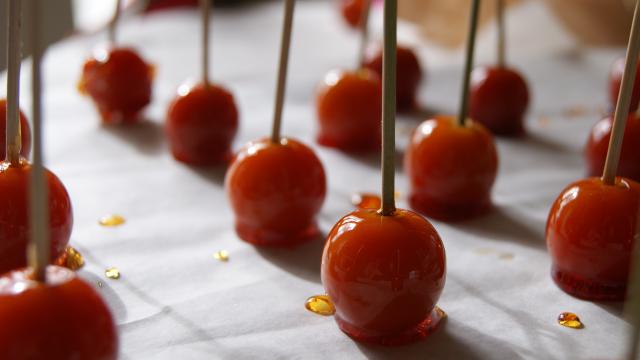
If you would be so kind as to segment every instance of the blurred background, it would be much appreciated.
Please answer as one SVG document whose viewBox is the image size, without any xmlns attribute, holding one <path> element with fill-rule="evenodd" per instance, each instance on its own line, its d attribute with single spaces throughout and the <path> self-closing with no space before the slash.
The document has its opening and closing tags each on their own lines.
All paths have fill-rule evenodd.
<svg viewBox="0 0 640 360">
<path fill-rule="evenodd" d="M 620 46 L 626 43 L 635 0 L 507 0 L 513 11 L 531 11 L 530 16 L 521 16 L 518 18 L 528 20 L 510 24 L 509 33 L 522 34 L 510 38 L 523 41 L 538 37 L 552 42 L 557 37 L 570 36 L 577 46 Z M 469 0 L 399 0 L 399 14 L 404 20 L 415 25 L 413 29 L 425 43 L 431 46 L 447 48 L 459 48 L 465 39 Z M 45 11 L 49 16 L 45 17 L 47 31 L 46 40 L 50 44 L 73 34 L 99 31 L 108 23 L 114 11 L 116 0 L 43 0 Z M 197 6 L 198 0 L 123 0 L 126 16 L 143 16 L 171 9 Z M 483 1 L 481 25 L 488 25 L 495 12 L 495 0 Z M 253 3 L 262 3 L 275 0 L 215 0 L 215 6 L 247 6 Z M 6 68 L 5 32 L 0 39 L 0 71 Z M 6 0 L 0 0 L 0 27 L 5 28 Z M 28 14 L 30 1 L 23 1 L 24 15 Z M 23 52 L 25 57 L 30 54 L 29 45 L 25 42 Z M 332 1 L 336 3 L 348 0 L 302 0 L 306 1 Z M 546 14 L 540 14 L 540 8 L 545 9 Z M 531 3 L 545 3 L 543 7 Z M 23 21 L 28 25 L 28 15 Z M 549 23 L 559 24 L 561 29 Z M 547 21 L 551 17 L 558 21 Z M 381 0 L 373 0 L 379 4 Z"/>
</svg>

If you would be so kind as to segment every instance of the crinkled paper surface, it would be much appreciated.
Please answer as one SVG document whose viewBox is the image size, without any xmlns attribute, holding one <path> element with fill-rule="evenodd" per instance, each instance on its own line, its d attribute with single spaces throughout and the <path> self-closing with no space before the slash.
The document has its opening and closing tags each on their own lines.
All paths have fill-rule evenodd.
<svg viewBox="0 0 640 360">
<path fill-rule="evenodd" d="M 322 245 L 320 240 L 294 250 L 259 249 L 238 240 L 233 229 L 233 218 L 223 189 L 223 172 L 190 168 L 174 161 L 169 153 L 162 129 L 167 106 L 182 81 L 199 78 L 199 24 L 196 12 L 176 11 L 123 20 L 120 36 L 123 43 L 137 47 L 157 68 L 153 103 L 146 112 L 148 120 L 137 126 L 102 127 L 91 103 L 77 93 L 75 85 L 84 59 L 107 35 L 76 36 L 49 49 L 46 59 L 46 145 L 48 166 L 60 176 L 70 191 L 75 209 L 75 225 L 71 243 L 84 254 L 87 264 L 81 276 L 104 287 L 96 287 L 108 302 L 119 325 L 122 359 L 180 359 L 247 358 L 350 359 L 370 358 L 419 359 L 599 359 L 619 357 L 626 343 L 625 323 L 621 318 L 619 304 L 596 304 L 574 299 L 556 288 L 549 275 L 550 264 L 544 241 L 545 220 L 552 201 L 566 185 L 584 175 L 582 148 L 590 128 L 606 106 L 606 78 L 610 63 L 624 51 L 577 49 L 538 2 L 532 2 L 510 13 L 510 61 L 527 75 L 534 99 L 526 122 L 531 136 L 518 140 L 498 140 L 501 168 L 494 192 L 495 212 L 483 218 L 456 224 L 434 223 L 445 243 L 448 259 L 447 283 L 439 304 L 450 316 L 441 331 L 422 343 L 402 348 L 386 349 L 356 344 L 340 332 L 332 319 L 308 313 L 303 307 L 306 297 L 324 292 L 318 275 Z M 378 157 L 356 158 L 315 145 L 314 91 L 324 74 L 332 68 L 354 66 L 358 39 L 343 24 L 331 2 L 300 2 L 297 10 L 283 132 L 312 145 L 327 168 L 329 193 L 319 219 L 323 232 L 351 209 L 350 194 L 361 191 L 379 191 Z M 241 113 L 241 127 L 234 148 L 270 132 L 282 14 L 279 2 L 216 11 L 212 27 L 212 78 L 233 90 Z M 429 109 L 455 114 L 459 97 L 461 50 L 448 52 L 424 43 L 419 50 L 428 73 L 419 98 Z M 491 27 L 481 35 L 478 64 L 492 62 L 494 45 Z M 578 331 L 558 326 L 555 318 L 564 310 L 578 313 L 586 327 Z M 411 129 L 422 119 L 403 116 L 398 119 L 398 146 L 401 153 Z M 97 219 L 112 212 L 124 215 L 127 224 L 116 228 L 99 227 Z M 406 206 L 407 181 L 399 167 L 397 181 L 401 206 Z M 123 275 L 118 281 L 104 278 L 104 269 L 116 265 Z M 216 261 L 212 254 L 223 249 L 229 251 L 229 262 Z M 401 38 L 412 43 L 411 32 L 402 26 Z M 23 84 L 24 105 L 29 103 L 28 80 Z M 374 20 L 374 37 L 379 35 L 380 21 Z"/>
</svg>

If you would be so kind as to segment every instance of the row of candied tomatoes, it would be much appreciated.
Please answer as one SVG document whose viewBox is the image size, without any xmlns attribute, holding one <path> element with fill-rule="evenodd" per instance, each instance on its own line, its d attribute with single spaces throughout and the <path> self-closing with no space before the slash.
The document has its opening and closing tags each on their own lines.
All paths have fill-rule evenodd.
<svg viewBox="0 0 640 360">
<path fill-rule="evenodd" d="M 396 217 L 375 217 L 367 222 L 373 213 L 354 212 L 341 219 L 329 234 L 323 258 L 322 276 L 326 291 L 336 301 L 336 320 L 343 331 L 357 339 L 379 343 L 395 344 L 428 335 L 428 324 L 434 320 L 430 314 L 444 286 L 444 251 L 436 230 L 402 209 Z M 621 176 L 611 185 L 596 177 L 576 181 L 564 189 L 553 204 L 548 217 L 546 232 L 547 245 L 552 261 L 551 278 L 567 293 L 588 300 L 625 300 L 634 244 L 640 237 L 640 168 L 640 117 L 636 114 L 640 100 L 640 71 L 635 80 L 618 172 Z M 483 172 L 465 172 L 466 168 L 493 169 L 490 152 L 479 151 L 485 146 L 472 146 L 472 137 L 462 140 L 463 129 L 447 123 L 459 136 L 456 142 L 454 135 L 442 136 L 441 151 L 432 135 L 442 117 L 423 122 L 415 132 L 406 155 L 406 169 L 412 181 L 412 207 L 433 217 L 435 211 L 440 214 L 438 203 L 417 201 L 416 184 L 440 193 L 445 189 L 437 187 L 448 174 L 455 190 L 444 196 L 452 200 L 474 188 L 484 189 L 483 176 L 467 179 Z M 526 84 L 516 72 L 501 68 L 490 69 L 484 68 L 473 72 L 469 114 L 497 135 L 523 135 L 522 116 L 527 106 L 528 96 Z M 585 152 L 589 176 L 598 176 L 602 173 L 610 139 L 613 117 L 608 117 L 595 124 L 588 140 Z M 341 0 L 344 18 L 354 27 L 358 26 L 364 10 L 364 0 Z M 623 58 L 614 64 L 610 80 L 610 97 L 613 105 L 617 102 L 625 64 Z M 472 215 L 484 207 L 463 205 L 463 215 Z M 421 158 L 412 156 L 415 146 L 424 146 L 425 156 Z M 439 172 L 453 167 L 462 163 L 462 168 Z M 442 175 L 441 182 L 430 181 Z M 379 247 L 370 248 L 374 241 Z"/>
<path fill-rule="evenodd" d="M 476 121 L 467 126 L 450 126 L 451 118 L 438 117 L 422 124 L 414 133 L 407 154 L 407 169 L 415 189 L 425 189 L 418 197 L 431 197 L 433 201 L 464 204 L 463 208 L 474 213 L 468 204 L 475 203 L 480 208 L 485 207 L 497 166 L 497 158 L 489 130 L 495 134 L 518 135 L 523 133 L 523 116 L 526 110 L 529 96 L 525 81 L 516 71 L 500 67 L 481 67 L 473 72 L 469 114 Z M 364 68 L 354 71 L 333 71 L 326 76 L 317 94 L 317 112 L 319 128 L 317 139 L 320 144 L 350 152 L 379 151 L 380 145 L 382 55 L 379 50 L 369 57 Z M 200 84 L 192 87 L 181 86 L 178 96 L 168 108 L 166 130 L 174 157 L 183 162 L 196 165 L 215 165 L 227 162 L 232 157 L 231 145 L 238 129 L 238 112 L 232 94 L 221 86 Z M 139 113 L 151 98 L 152 69 L 131 49 L 113 49 L 102 51 L 85 65 L 79 88 L 93 97 L 105 123 L 137 121 Z M 416 108 L 416 94 L 424 73 L 415 52 L 401 46 L 398 50 L 397 100 L 399 111 L 410 111 Z M 635 180 L 640 179 L 640 121 L 631 116 L 626 129 L 619 174 Z M 594 126 L 586 148 L 589 175 L 599 175 L 603 169 L 613 120 L 608 116 Z M 613 69 L 611 80 L 612 98 L 614 102 L 620 85 L 621 67 L 618 61 Z M 636 110 L 640 101 L 640 90 L 635 90 L 631 111 Z M 459 186 L 454 179 L 464 179 L 464 186 Z M 424 143 L 426 137 L 435 140 Z"/>
<path fill-rule="evenodd" d="M 491 208 L 491 189 L 496 176 L 498 159 L 492 136 L 487 127 L 497 133 L 515 135 L 523 133 L 522 119 L 528 96 L 524 82 L 517 73 L 503 68 L 482 69 L 475 72 L 470 115 L 479 119 L 488 118 L 494 122 L 469 120 L 459 125 L 453 116 L 438 116 L 422 123 L 414 132 L 405 157 L 405 168 L 411 181 L 410 203 L 413 208 L 433 218 L 445 220 L 459 220 L 482 214 Z M 581 297 L 612 300 L 623 298 L 626 288 L 632 242 L 634 238 L 640 188 L 631 180 L 619 179 L 614 186 L 606 186 L 597 178 L 570 185 L 556 201 L 549 217 L 547 238 L 554 265 L 553 274 L 555 280 L 565 291 Z M 250 143 L 236 154 L 227 173 L 226 186 L 236 217 L 236 230 L 242 239 L 258 245 L 292 245 L 316 237 L 319 233 L 314 219 L 324 202 L 326 182 L 323 166 L 310 148 L 292 139 L 282 138 L 279 142 L 263 139 Z M 346 309 L 360 300 L 361 292 L 350 298 L 351 285 L 342 272 L 347 268 L 354 273 L 378 270 L 388 264 L 377 263 L 387 243 L 373 244 L 384 228 L 372 225 L 386 222 L 396 237 L 411 245 L 402 254 L 414 253 L 421 246 L 420 256 L 407 258 L 402 265 L 408 269 L 429 267 L 421 276 L 429 278 L 433 286 L 425 291 L 411 290 L 410 282 L 398 275 L 398 288 L 413 293 L 421 293 L 424 297 L 411 299 L 433 305 L 444 285 L 444 253 L 434 229 L 424 232 L 417 231 L 418 226 L 426 227 L 413 213 L 401 210 L 392 218 L 382 218 L 369 209 L 350 214 L 341 220 L 329 235 L 323 266 L 323 280 L 329 294 L 339 294 L 338 316 L 344 329 L 359 329 L 349 335 L 378 336 L 394 326 L 407 325 L 396 317 L 380 321 L 379 332 L 365 332 L 367 317 L 382 313 L 362 306 Z M 317 106 L 320 129 L 318 143 L 350 152 L 378 151 L 380 147 L 380 75 L 381 59 L 369 63 L 374 70 L 366 68 L 351 72 L 330 72 L 318 92 Z M 238 118 L 232 96 L 220 87 L 202 85 L 181 93 L 170 109 L 167 127 L 176 159 L 197 164 L 189 154 L 202 152 L 193 148 L 175 151 L 176 139 L 184 139 L 188 147 L 198 143 L 196 133 L 204 134 L 217 116 Z M 406 49 L 398 49 L 398 103 L 400 110 L 407 111 L 415 107 L 415 95 L 422 73 L 416 55 Z M 611 118 L 606 118 L 594 128 L 587 150 L 592 173 L 599 175 L 602 170 L 610 134 Z M 625 175 L 637 171 L 638 161 L 633 161 L 635 141 L 628 138 L 639 121 L 632 115 L 625 138 L 621 170 Z M 391 294 L 379 304 L 393 304 L 406 313 L 422 313 L 429 305 L 417 308 Z M 224 145 L 207 151 L 220 154 L 213 163 L 223 162 L 230 157 L 231 131 L 223 132 Z M 374 230 L 365 230 L 367 241 L 349 238 L 350 231 L 369 227 Z M 208 125 L 185 127 L 189 130 L 172 139 L 184 124 L 190 124 L 192 119 L 199 119 Z M 613 87 L 619 87 L 617 65 L 612 78 Z M 202 115 L 209 104 L 217 104 L 208 117 Z M 405 69 L 412 69 L 420 75 L 407 79 Z M 224 99 L 221 106 L 206 94 L 216 94 L 217 99 Z M 362 261 L 362 265 L 344 264 L 356 258 Z M 368 280 L 378 285 L 390 279 L 381 276 L 380 281 Z M 415 286 L 423 286 L 426 281 L 416 281 Z M 372 255 L 362 255 L 365 247 Z M 510 107 L 511 99 L 519 105 Z M 189 105 L 194 101 L 201 107 Z"/>
<path fill-rule="evenodd" d="M 371 341 L 404 332 L 429 316 L 445 283 L 445 253 L 436 230 L 422 216 L 400 209 L 393 216 L 382 217 L 373 210 L 360 210 L 343 217 L 329 233 L 322 268 L 323 283 L 337 306 L 336 318 L 343 330 L 353 337 Z M 458 125 L 453 117 L 441 116 L 425 121 L 415 130 L 404 161 L 412 185 L 410 201 L 413 208 L 432 217 L 447 220 L 463 219 L 486 212 L 491 206 L 490 192 L 497 172 L 497 153 L 489 129 L 498 134 L 522 134 L 522 116 L 529 101 L 525 83 L 517 73 L 503 69 L 482 69 L 474 79 L 485 79 L 473 90 L 470 113 L 473 119 Z M 625 291 L 633 237 L 636 231 L 640 188 L 635 182 L 620 178 L 614 186 L 604 186 L 599 179 L 590 179 L 570 185 L 556 201 L 549 217 L 547 236 L 554 263 L 553 278 L 567 293 L 594 299 L 620 299 Z M 257 245 L 292 245 L 318 236 L 315 218 L 325 198 L 326 182 L 323 166 L 310 148 L 293 139 L 283 138 L 275 143 L 268 138 L 247 144 L 233 159 L 225 183 L 236 217 L 236 229 L 241 238 Z M 327 75 L 318 96 L 319 143 L 348 151 L 378 151 L 380 146 L 380 78 L 381 58 L 369 63 L 373 70 L 360 69 L 354 72 L 333 72 Z M 237 128 L 237 111 L 231 94 L 217 85 L 201 85 L 182 91 L 169 109 L 167 131 L 176 159 L 198 165 L 225 163 L 231 157 L 230 146 Z M 142 108 L 151 100 L 152 68 L 128 48 L 105 51 L 86 64 L 79 88 L 92 96 L 105 122 L 135 122 Z M 24 266 L 29 222 L 26 207 L 28 163 L 15 167 L 3 164 L 2 199 L 1 223 L 0 272 Z M 50 277 L 63 285 L 54 289 L 67 295 L 63 302 L 90 317 L 100 314 L 95 333 L 115 333 L 107 311 L 86 285 L 56 268 Z M 72 223 L 71 203 L 64 187 L 53 174 L 47 173 L 50 190 L 52 260 L 61 254 L 68 241 Z M 405 48 L 398 51 L 398 108 L 406 112 L 415 106 L 415 94 L 422 75 L 416 56 Z M 590 144 L 602 141 L 604 154 L 611 120 L 603 120 L 594 130 Z M 15 272 L 12 279 L 0 281 L 0 293 L 12 292 L 5 285 L 28 283 L 23 272 Z M 115 334 L 98 349 L 82 351 L 115 354 Z M 22 116 L 24 156 L 28 156 L 29 130 Z M 35 320 L 65 321 L 39 313 L 33 315 Z M 50 298 L 44 287 L 29 296 Z M 592 172 L 599 174 L 603 165 L 594 165 Z M 24 325 L 22 333 L 27 334 L 34 329 Z M 639 164 L 623 157 L 622 164 Z M 611 87 L 620 87 L 614 75 Z M 625 139 L 625 149 L 635 142 Z M 11 319 L 11 314 L 0 314 L 2 319 Z M 514 95 L 516 106 L 512 106 L 509 95 Z M 639 122 L 632 116 L 630 127 Z M 78 303 L 77 298 L 92 299 Z"/>
<path fill-rule="evenodd" d="M 0 163 L 0 266 L 0 322 L 6 326 L 0 326 L 0 358 L 9 360 L 16 359 L 40 359 L 63 360 L 72 358 L 114 360 L 118 358 L 118 336 L 113 317 L 107 305 L 91 285 L 77 277 L 72 270 L 56 266 L 46 267 L 44 280 L 36 279 L 32 269 L 27 267 L 26 254 L 28 242 L 31 236 L 28 203 L 31 167 L 28 161 L 31 139 L 30 129 L 24 114 L 20 112 L 19 117 L 21 136 L 21 161 L 17 164 L 12 164 L 7 161 Z M 51 261 L 56 264 L 63 263 L 66 255 L 65 250 L 71 234 L 73 222 L 72 205 L 66 189 L 60 180 L 51 172 L 45 169 L 45 179 L 48 190 L 49 220 L 49 233 L 51 244 Z M 119 97 L 117 90 L 124 83 L 116 81 L 116 85 L 103 83 L 116 107 L 121 106 L 123 118 L 135 116 L 128 109 L 145 106 L 150 100 L 150 81 L 144 81 L 142 86 Z M 6 155 L 5 141 L 7 105 L 6 100 L 0 100 L 0 157 L 4 159 Z M 144 63 L 133 61 L 121 69 L 120 77 L 139 71 L 143 72 L 150 70 Z M 110 116 L 100 108 L 106 120 Z"/>
<path fill-rule="evenodd" d="M 380 147 L 381 89 L 382 55 L 378 50 L 372 51 L 364 67 L 356 71 L 333 71 L 326 76 L 317 96 L 317 110 L 319 130 L 317 139 L 320 144 L 351 152 L 377 151 Z M 217 165 L 228 161 L 231 156 L 231 145 L 238 129 L 238 112 L 231 92 L 218 85 L 199 84 L 191 87 L 184 86 L 179 89 L 179 96 L 171 103 L 167 116 L 166 131 L 174 158 L 193 165 Z M 105 123 L 137 121 L 141 111 L 151 100 L 153 69 L 130 49 L 100 50 L 95 58 L 85 64 L 79 89 L 91 95 Z M 493 133 L 499 135 L 515 136 L 524 134 L 523 117 L 528 106 L 529 96 L 525 81 L 516 71 L 502 67 L 480 67 L 472 73 L 469 115 Z M 414 51 L 401 46 L 398 50 L 397 101 L 399 111 L 409 112 L 416 109 L 416 93 L 425 74 Z M 640 179 L 640 122 L 632 115 L 626 129 L 619 174 L 636 180 Z M 591 133 L 586 150 L 589 175 L 599 175 L 603 169 L 613 118 L 608 117 L 596 124 Z M 623 66 L 622 60 L 615 63 L 611 76 L 611 96 L 614 103 L 619 89 Z M 636 112 L 640 100 L 640 86 L 636 86 L 633 94 L 631 111 Z"/>
</svg>

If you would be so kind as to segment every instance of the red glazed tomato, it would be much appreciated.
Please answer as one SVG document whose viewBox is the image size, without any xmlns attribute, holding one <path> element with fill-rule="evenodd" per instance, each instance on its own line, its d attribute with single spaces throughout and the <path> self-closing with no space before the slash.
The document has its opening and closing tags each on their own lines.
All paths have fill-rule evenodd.
<svg viewBox="0 0 640 360">
<path fill-rule="evenodd" d="M 22 111 L 20 111 L 20 119 L 21 135 L 22 147 L 20 153 L 22 157 L 27 158 L 29 157 L 31 146 L 31 134 L 30 127 L 26 118 Z M 6 121 L 7 103 L 5 99 L 0 99 L 0 159 L 3 160 L 6 158 Z"/>
<path fill-rule="evenodd" d="M 103 123 L 117 123 L 121 122 L 128 123 L 138 121 L 141 110 L 151 102 L 153 67 L 145 62 L 134 50 L 126 48 L 115 48 L 113 49 L 101 49 L 96 52 L 95 58 L 89 59 L 84 65 L 81 78 L 78 87 L 81 93 L 89 95 L 92 99 L 101 115 Z"/>
<path fill-rule="evenodd" d="M 484 125 L 494 134 L 508 136 L 518 136 L 524 134 L 523 118 L 527 109 L 529 101 L 529 94 L 526 82 L 518 72 L 507 68 L 493 67 L 495 68 L 481 67 L 475 69 L 472 74 L 472 80 L 470 92 L 469 116 Z"/>
<path fill-rule="evenodd" d="M 353 28 L 359 27 L 362 19 L 365 5 L 363 0 L 341 0 L 341 9 L 342 15 L 347 24 Z"/>
<path fill-rule="evenodd" d="M 380 79 L 377 74 L 369 70 L 360 70 L 356 72 L 348 72 L 332 71 L 326 76 L 317 96 L 316 103 L 319 125 L 318 144 L 350 152 L 364 152 L 379 151 L 381 144 L 381 99 L 382 89 Z"/>
<path fill-rule="evenodd" d="M 433 218 L 441 220 L 460 220 L 485 213 L 491 206 L 491 190 L 497 174 L 498 164 L 497 152 L 491 134 L 479 123 L 468 120 L 465 126 L 459 126 L 452 116 L 439 116 L 425 121 L 414 131 L 405 156 L 405 168 L 411 184 L 410 201 L 412 208 Z"/>
<path fill-rule="evenodd" d="M 614 62 L 611 69 L 609 84 L 609 94 L 612 108 L 615 108 L 617 102 L 625 67 L 625 58 L 621 58 Z M 637 112 L 640 102 L 640 71 L 637 71 L 632 93 L 630 106 L 629 110 L 631 112 Z M 639 69 L 640 70 L 640 64 L 638 64 Z"/>
<path fill-rule="evenodd" d="M 600 178 L 588 178 L 569 185 L 558 197 L 551 208 L 546 229 L 547 246 L 552 260 L 552 276 L 558 286 L 567 293 L 580 298 L 598 301 L 619 301 L 625 298 L 634 240 L 640 233 L 640 184 L 624 178 L 617 178 L 615 186 L 605 185 Z"/>
<path fill-rule="evenodd" d="M 178 97 L 171 104 L 167 115 L 166 131 L 173 155 L 176 159 L 185 163 L 196 165 L 215 165 L 228 162 L 232 156 L 231 145 L 238 129 L 238 111 L 232 94 L 222 87 L 213 85 L 206 87 L 200 84 L 191 88 L 185 86 L 180 88 Z"/>
<path fill-rule="evenodd" d="M 18 167 L 11 166 L 5 162 L 0 164 L 0 216 L 0 274 L 8 271 L 26 266 L 26 251 L 30 236 L 30 225 L 28 203 L 29 191 L 30 165 L 25 161 Z M 68 243 L 72 229 L 73 219 L 71 202 L 65 187 L 53 173 L 46 171 L 49 195 L 51 254 L 51 262 L 55 261 L 63 252 Z"/>
<path fill-rule="evenodd" d="M 319 234 L 315 218 L 321 208 L 326 194 L 326 181 L 324 169 L 320 161 L 311 149 L 298 141 L 288 138 L 282 138 L 280 143 L 272 143 L 269 138 L 250 143 L 240 150 L 230 167 L 226 179 L 227 193 L 236 216 L 236 230 L 240 238 L 255 245 L 276 246 L 291 246 L 314 238 Z"/>
<path fill-rule="evenodd" d="M 640 181 L 640 120 L 632 113 L 627 120 L 622 146 L 622 150 L 617 174 L 623 177 L 629 178 L 635 181 Z M 608 117 L 596 123 L 591 132 L 587 143 L 585 153 L 588 172 L 589 176 L 598 176 L 602 175 L 608 150 L 613 121 L 612 117 Z"/>
<path fill-rule="evenodd" d="M 406 112 L 416 109 L 416 96 L 421 82 L 423 78 L 423 71 L 417 56 L 415 52 L 410 48 L 398 45 L 397 50 L 396 100 L 398 110 Z M 364 66 L 375 72 L 382 78 L 383 62 L 382 52 L 378 47 L 366 60 Z"/>
<path fill-rule="evenodd" d="M 47 282 L 43 284 L 30 280 L 30 270 L 15 270 L 0 277 L 0 323 L 7 325 L 0 327 L 0 358 L 7 360 L 36 359 L 59 360 L 79 359 L 116 360 L 118 353 L 118 342 L 116 329 L 110 312 L 103 300 L 90 285 L 76 277 L 72 271 L 60 267 L 50 266 L 47 270 Z"/>
<path fill-rule="evenodd" d="M 341 329 L 355 340 L 386 345 L 398 345 L 418 340 L 428 335 L 437 324 L 433 322 L 432 313 L 445 284 L 446 272 L 445 250 L 439 235 L 428 221 L 414 212 L 398 209 L 392 216 L 382 216 L 375 210 L 356 210 L 342 218 L 329 233 L 323 255 L 321 271 L 323 286 L 336 307 L 335 318 Z"/>
</svg>

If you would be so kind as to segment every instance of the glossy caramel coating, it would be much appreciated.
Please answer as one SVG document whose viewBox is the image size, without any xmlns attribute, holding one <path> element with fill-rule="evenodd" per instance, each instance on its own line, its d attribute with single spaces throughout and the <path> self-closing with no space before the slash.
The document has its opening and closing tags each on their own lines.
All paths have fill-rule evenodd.
<svg viewBox="0 0 640 360">
<path fill-rule="evenodd" d="M 7 360 L 37 359 L 58 360 L 80 359 L 103 360 L 115 360 L 118 356 L 118 338 L 116 328 L 109 309 L 96 291 L 88 284 L 77 277 L 71 270 L 50 265 L 47 270 L 47 283 L 39 283 L 30 279 L 30 270 L 15 270 L 0 277 L 0 324 L 0 358 Z"/>
<path fill-rule="evenodd" d="M 30 236 L 29 187 L 31 167 L 26 161 L 19 166 L 11 166 L 5 162 L 0 163 L 0 216 L 0 274 L 8 271 L 26 266 L 26 251 Z M 55 261 L 64 251 L 69 241 L 73 224 L 73 217 L 71 201 L 66 189 L 62 183 L 54 174 L 47 170 L 46 174 L 49 196 L 49 218 L 51 246 L 51 262 Z"/>
<path fill-rule="evenodd" d="M 232 156 L 231 146 L 238 129 L 238 111 L 232 94 L 223 87 L 216 85 L 206 86 L 199 84 L 191 87 L 185 85 L 180 87 L 178 96 L 170 105 L 167 116 L 166 132 L 174 158 L 182 162 L 193 165 L 202 166 L 216 165 L 228 162 Z"/>
<path fill-rule="evenodd" d="M 31 133 L 29 124 L 24 114 L 21 110 L 19 113 L 20 122 L 22 147 L 20 153 L 23 158 L 28 159 L 31 148 Z M 0 99 L 0 161 L 5 160 L 6 158 L 6 121 L 7 103 L 5 99 Z"/>
<path fill-rule="evenodd" d="M 133 49 L 125 48 L 106 48 L 97 50 L 95 56 L 87 61 L 84 65 L 81 78 L 78 84 L 78 88 L 81 93 L 89 95 L 92 99 L 98 110 L 104 123 L 129 123 L 139 121 L 141 110 L 150 103 L 152 94 L 152 82 L 154 71 L 153 67 L 145 62 Z"/>
<path fill-rule="evenodd" d="M 640 184 L 626 178 L 617 178 L 614 186 L 604 184 L 600 178 L 587 178 L 569 185 L 557 198 L 550 211 L 546 228 L 547 245 L 552 262 L 552 276 L 559 287 L 568 293 L 577 297 L 590 300 L 624 300 L 626 291 L 634 240 L 640 236 Z"/>
<path fill-rule="evenodd" d="M 437 116 L 422 123 L 414 132 L 405 155 L 405 170 L 409 178 L 411 187 L 409 199 L 412 208 L 432 218 L 448 221 L 460 220 L 479 215 L 489 210 L 491 206 L 491 191 L 497 175 L 498 163 L 497 151 L 492 136 L 485 127 L 469 119 L 464 126 L 459 126 L 452 116 Z"/>
<path fill-rule="evenodd" d="M 589 176 L 602 176 L 606 160 L 613 123 L 613 117 L 606 117 L 595 124 L 590 133 L 585 149 L 585 156 L 587 168 L 587 172 Z M 634 114 L 630 114 L 626 124 L 622 145 L 622 149 L 617 172 L 617 175 L 629 178 L 635 181 L 640 181 L 640 119 Z"/>
<path fill-rule="evenodd" d="M 526 81 L 517 71 L 504 67 L 478 67 L 472 72 L 470 93 L 469 116 L 473 119 L 481 123 L 490 130 L 493 134 L 505 136 L 519 136 L 524 134 L 524 118 L 529 102 L 529 93 Z"/>
<path fill-rule="evenodd" d="M 279 143 L 273 143 L 269 138 L 250 143 L 240 150 L 231 165 L 226 176 L 225 185 L 230 202 L 235 215 L 236 230 L 240 238 L 255 245 L 272 246 L 291 246 L 315 238 L 319 233 L 316 223 L 316 216 L 323 204 L 326 192 L 326 178 L 323 166 L 313 151 L 302 143 L 290 138 L 282 138 Z"/>
<path fill-rule="evenodd" d="M 355 211 L 340 219 L 330 232 L 324 250 L 321 271 L 323 286 L 336 307 L 336 320 L 343 331 L 356 340 L 387 345 L 397 345 L 422 338 L 414 329 L 429 318 L 444 287 L 446 275 L 446 264 L 445 251 L 439 235 L 430 223 L 420 215 L 411 211 L 399 209 L 391 216 L 382 216 L 376 210 L 365 209 Z"/>
<path fill-rule="evenodd" d="M 417 55 L 412 49 L 406 46 L 397 46 L 396 96 L 396 104 L 399 112 L 409 112 L 417 109 L 417 94 L 421 83 L 424 77 L 424 72 Z M 374 51 L 370 53 L 365 62 L 364 66 L 375 72 L 382 78 L 383 62 L 383 56 L 381 48 L 377 47 Z"/>
<path fill-rule="evenodd" d="M 625 63 L 625 58 L 620 58 L 613 63 L 609 78 L 609 92 L 610 106 L 613 110 L 617 103 L 618 98 L 624 73 Z M 630 103 L 629 112 L 637 112 L 640 102 L 640 72 L 638 71 L 635 78 Z M 640 71 L 640 65 L 640 64 L 637 65 Z"/>
<path fill-rule="evenodd" d="M 319 129 L 317 139 L 319 144 L 349 152 L 354 152 L 358 153 L 379 151 L 381 144 L 381 113 L 382 105 L 381 101 L 382 87 L 379 76 L 374 71 L 363 69 L 356 72 L 334 71 L 328 73 L 319 89 L 316 100 L 316 105 Z"/>
</svg>

